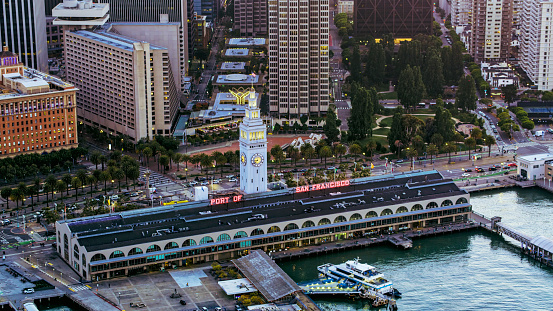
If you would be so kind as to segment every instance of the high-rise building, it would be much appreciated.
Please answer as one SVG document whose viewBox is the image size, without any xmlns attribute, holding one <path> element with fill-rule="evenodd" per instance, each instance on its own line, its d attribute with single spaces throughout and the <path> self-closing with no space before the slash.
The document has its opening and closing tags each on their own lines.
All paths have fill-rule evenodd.
<svg viewBox="0 0 553 311">
<path fill-rule="evenodd" d="M 207 48 L 212 34 L 211 28 L 209 27 L 205 16 L 201 15 L 195 15 L 195 23 L 194 25 L 196 29 L 196 38 L 195 47 L 199 49 L 200 48 Z"/>
<path fill-rule="evenodd" d="M 317 115 L 326 114 L 329 103 L 329 7 L 328 0 L 313 0 L 309 1 L 269 1 L 269 101 L 271 114 L 280 117 L 296 118 L 302 115 Z"/>
<path fill-rule="evenodd" d="M 14 156 L 26 153 L 41 153 L 78 147 L 77 129 L 76 102 L 75 96 L 77 89 L 73 85 L 62 81 L 39 71 L 25 67 L 19 60 L 18 55 L 9 51 L 7 47 L 3 47 L 0 57 L 0 132 L 0 157 Z"/>
<path fill-rule="evenodd" d="M 196 47 L 197 28 L 195 26 L 196 13 L 194 11 L 194 0 L 187 0 L 187 18 L 188 26 L 187 24 L 188 38 L 188 56 L 191 60 L 194 56 L 194 51 L 199 47 Z"/>
<path fill-rule="evenodd" d="M 194 3 L 194 10 L 198 15 L 202 15 L 206 16 L 206 20 L 210 23 L 214 23 L 217 18 L 220 7 L 220 0 L 195 0 Z"/>
<path fill-rule="evenodd" d="M 82 30 L 65 32 L 65 58 L 67 77 L 81 90 L 77 96 L 79 121 L 85 124 L 102 130 L 114 136 L 124 135 L 136 142 L 142 138 L 151 138 L 155 135 L 170 135 L 178 112 L 179 102 L 178 93 L 167 48 L 154 45 L 144 41 L 123 36 L 112 31 L 108 28 L 95 31 Z M 167 35 L 159 32 L 160 36 Z"/>
<path fill-rule="evenodd" d="M 451 0 L 451 22 L 453 26 L 463 26 L 471 24 L 471 20 L 472 4 L 473 0 Z"/>
<path fill-rule="evenodd" d="M 521 14 L 520 44 L 519 55 L 521 68 L 526 72 L 529 78 L 538 88 L 538 90 L 549 90 L 553 89 L 553 46 L 551 38 L 553 31 L 553 1 L 535 0 L 530 0 L 525 2 L 524 10 Z"/>
<path fill-rule="evenodd" d="M 512 24 L 513 0 L 473 0 L 471 22 L 470 53 L 476 63 L 485 62 L 505 61 L 509 58 L 510 47 L 512 39 Z"/>
<path fill-rule="evenodd" d="M 397 38 L 411 38 L 418 34 L 432 34 L 434 17 L 433 16 L 433 0 L 384 0 L 380 1 L 368 0 L 355 0 L 355 7 L 354 30 L 357 36 L 364 37 L 370 36 L 378 38 L 386 34 L 392 34 Z"/>
<path fill-rule="evenodd" d="M 178 22 L 181 26 L 179 36 L 175 41 L 180 47 L 180 65 L 181 70 L 180 74 L 186 74 L 188 70 L 189 51 L 188 46 L 188 34 L 189 16 L 187 11 L 188 7 L 187 0 L 99 0 L 100 3 L 110 3 L 110 22 L 159 22 L 166 18 L 168 22 Z"/>
<path fill-rule="evenodd" d="M 265 0 L 234 0 L 234 29 L 239 30 L 241 35 L 246 36 L 266 35 L 268 31 L 268 2 Z"/>
<path fill-rule="evenodd" d="M 44 4 L 44 0 L 14 0 L 10 1 L 3 1 L 0 5 L 0 35 L 2 46 L 9 46 L 11 51 L 18 54 L 20 60 L 28 67 L 36 69 L 44 72 L 48 72 L 48 53 L 45 27 L 46 25 Z"/>
</svg>

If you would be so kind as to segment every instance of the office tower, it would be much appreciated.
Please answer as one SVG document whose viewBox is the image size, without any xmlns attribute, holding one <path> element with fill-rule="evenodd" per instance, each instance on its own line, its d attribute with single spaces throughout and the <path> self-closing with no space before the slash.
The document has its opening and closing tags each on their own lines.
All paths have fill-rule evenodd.
<svg viewBox="0 0 553 311">
<path fill-rule="evenodd" d="M 196 38 L 195 47 L 198 48 L 207 48 L 210 40 L 211 38 L 211 32 L 212 32 L 210 27 L 207 27 L 207 24 L 206 17 L 201 15 L 196 15 L 195 18 Z"/>
<path fill-rule="evenodd" d="M 268 28 L 268 7 L 267 9 L 268 2 L 264 0 L 234 0 L 234 29 L 239 30 L 241 35 L 246 36 L 255 36 L 263 34 L 267 34 Z"/>
<path fill-rule="evenodd" d="M 470 45 L 470 53 L 476 63 L 484 62 L 503 61 L 508 59 L 512 37 L 512 24 L 513 0 L 473 0 Z"/>
<path fill-rule="evenodd" d="M 179 64 L 181 72 L 179 74 L 183 75 L 187 73 L 188 69 L 189 52 L 188 45 L 188 7 L 187 0 L 99 0 L 100 3 L 110 3 L 110 22 L 178 22 L 181 26 L 179 36 L 175 41 L 180 47 L 180 60 Z"/>
<path fill-rule="evenodd" d="M 187 0 L 187 23 L 188 21 L 187 27 L 188 37 L 187 35 L 188 41 L 188 58 L 191 59 L 194 57 L 194 52 L 197 48 L 196 45 L 197 29 L 195 26 L 195 16 L 197 15 L 194 11 L 194 0 Z"/>
<path fill-rule="evenodd" d="M 380 1 L 368 0 L 356 0 L 355 7 L 354 30 L 357 36 L 364 37 L 372 36 L 377 38 L 383 35 L 392 33 L 397 38 L 411 38 L 418 34 L 431 34 L 434 20 L 433 15 L 433 0 L 384 0 Z"/>
<path fill-rule="evenodd" d="M 14 0 L 10 1 L 3 1 L 0 5 L 0 35 L 2 46 L 8 46 L 12 52 L 18 54 L 20 61 L 24 63 L 27 67 L 33 68 L 44 72 L 48 72 L 48 62 L 46 33 L 45 28 L 46 22 L 45 17 L 44 0 Z"/>
<path fill-rule="evenodd" d="M 451 0 L 451 22 L 453 26 L 463 26 L 471 24 L 471 20 L 472 4 L 473 0 Z"/>
<path fill-rule="evenodd" d="M 553 46 L 551 40 L 551 35 L 553 32 L 553 1 L 533 0 L 525 2 L 524 9 L 521 14 L 521 26 L 519 55 L 520 61 L 520 66 L 527 74 L 530 80 L 537 86 L 538 90 L 549 90 L 553 89 Z"/>
<path fill-rule="evenodd" d="M 18 55 L 9 51 L 7 47 L 3 47 L 0 57 L 0 129 L 2 134 L 0 138 L 0 157 L 14 156 L 26 153 L 42 153 L 78 147 L 77 129 L 76 102 L 75 94 L 77 89 L 72 85 L 34 69 L 28 68 L 19 62 Z"/>
<path fill-rule="evenodd" d="M 317 115 L 326 114 L 329 102 L 329 8 L 327 0 L 314 0 L 308 1 L 303 0 L 299 1 L 269 1 L 269 101 L 271 114 L 280 117 L 296 118 L 302 115 Z"/>
<path fill-rule="evenodd" d="M 95 31 L 82 30 L 65 32 L 65 53 L 67 77 L 81 90 L 77 96 L 79 121 L 87 125 L 98 128 L 113 136 L 124 135 L 136 142 L 142 138 L 151 138 L 155 135 L 170 135 L 179 105 L 178 93 L 171 66 L 168 49 L 151 44 L 147 42 L 126 37 L 116 33 L 109 28 Z"/>
<path fill-rule="evenodd" d="M 214 23 L 217 18 L 220 7 L 220 0 L 195 0 L 194 3 L 194 10 L 198 15 L 202 15 L 206 16 L 206 20 L 210 23 Z"/>
</svg>

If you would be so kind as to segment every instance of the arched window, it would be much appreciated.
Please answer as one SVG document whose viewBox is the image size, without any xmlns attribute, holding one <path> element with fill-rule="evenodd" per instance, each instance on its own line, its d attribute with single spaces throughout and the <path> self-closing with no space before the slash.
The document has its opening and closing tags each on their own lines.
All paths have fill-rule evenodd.
<svg viewBox="0 0 553 311">
<path fill-rule="evenodd" d="M 281 232 L 280 228 L 277 226 L 273 226 L 269 228 L 267 232 L 267 233 L 280 232 Z"/>
<path fill-rule="evenodd" d="M 91 262 L 103 260 L 107 259 L 106 258 L 103 254 L 99 253 L 97 254 L 96 254 L 91 258 Z"/>
<path fill-rule="evenodd" d="M 362 216 L 360 214 L 356 213 L 354 214 L 350 217 L 350 221 L 355 220 L 362 219 Z"/>
<path fill-rule="evenodd" d="M 335 218 L 334 223 L 346 222 L 348 220 L 343 216 L 339 216 Z"/>
<path fill-rule="evenodd" d="M 131 249 L 128 254 L 128 256 L 130 256 L 138 254 L 143 254 L 143 250 L 141 248 L 135 247 L 136 248 Z"/>
<path fill-rule="evenodd" d="M 113 252 L 112 252 L 109 258 L 111 259 L 120 257 L 124 257 L 124 253 L 121 251 L 117 250 Z"/>
<path fill-rule="evenodd" d="M 85 269 L 86 265 L 86 260 L 85 256 L 82 256 L 82 262 L 83 270 L 86 270 L 86 267 Z"/>
<path fill-rule="evenodd" d="M 161 249 L 158 245 L 152 244 L 154 245 L 150 245 L 147 249 L 146 253 L 154 252 L 157 251 L 161 251 Z"/>
<path fill-rule="evenodd" d="M 173 249 L 173 248 L 177 248 L 179 247 L 177 243 L 173 242 L 170 242 L 166 244 L 164 248 L 164 250 Z"/>
<path fill-rule="evenodd" d="M 458 199 L 457 198 L 456 205 L 466 203 L 468 203 L 468 200 L 466 198 L 462 197 Z"/>
<path fill-rule="evenodd" d="M 265 232 L 261 229 L 257 228 L 255 229 L 251 232 L 250 236 L 263 235 L 264 233 Z"/>
<path fill-rule="evenodd" d="M 245 237 L 247 237 L 247 236 L 246 232 L 242 231 L 237 232 L 234 236 L 234 239 Z"/>
<path fill-rule="evenodd" d="M 451 200 L 447 199 L 448 200 L 444 200 L 441 205 L 441 207 L 448 206 L 454 205 L 453 204 L 453 202 Z"/>
<path fill-rule="evenodd" d="M 77 245 L 75 243 L 74 248 L 74 252 L 75 252 L 79 253 L 79 249 Z"/>
<path fill-rule="evenodd" d="M 387 208 L 388 209 L 384 209 L 381 213 L 381 216 L 384 216 L 393 214 L 392 210 Z"/>
<path fill-rule="evenodd" d="M 305 221 L 302 226 L 302 228 L 314 227 L 315 225 L 316 224 L 312 221 Z"/>
<path fill-rule="evenodd" d="M 378 214 L 376 213 L 377 212 L 371 211 L 367 213 L 365 217 L 366 218 L 378 217 Z"/>
<path fill-rule="evenodd" d="M 299 229 L 299 228 L 295 223 L 291 223 L 287 225 L 286 226 L 284 229 L 284 231 Z"/>
<path fill-rule="evenodd" d="M 429 209 L 438 207 L 438 204 L 435 202 L 431 202 L 427 204 L 426 209 Z"/>
<path fill-rule="evenodd" d="M 328 218 L 324 218 L 322 219 L 318 222 L 318 226 L 329 224 L 331 224 L 331 222 Z"/>
<path fill-rule="evenodd" d="M 408 210 L 405 206 L 401 206 L 396 210 L 396 214 L 403 213 L 409 212 L 408 211 Z"/>
<path fill-rule="evenodd" d="M 423 210 L 423 206 L 420 204 L 415 204 L 411 209 L 411 211 L 414 211 Z"/>
<path fill-rule="evenodd" d="M 196 241 L 193 239 L 188 239 L 183 242 L 182 247 L 190 246 L 194 246 L 197 245 Z"/>
<path fill-rule="evenodd" d="M 208 236 L 204 237 L 200 240 L 200 245 L 209 243 L 213 243 L 214 242 L 212 238 Z"/>
<path fill-rule="evenodd" d="M 217 241 L 222 241 L 231 240 L 231 237 L 227 234 L 221 234 L 217 239 Z"/>
</svg>

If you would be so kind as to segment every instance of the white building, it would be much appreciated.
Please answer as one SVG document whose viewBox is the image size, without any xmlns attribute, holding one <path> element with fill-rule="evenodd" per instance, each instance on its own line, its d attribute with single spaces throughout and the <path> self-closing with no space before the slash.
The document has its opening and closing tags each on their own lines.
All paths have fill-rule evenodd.
<svg viewBox="0 0 553 311">
<path fill-rule="evenodd" d="M 472 3 L 473 0 L 451 0 L 451 22 L 453 26 L 463 26 L 467 25 L 471 23 Z"/>
<path fill-rule="evenodd" d="M 109 18 L 109 4 L 103 3 L 94 3 L 90 0 L 84 1 L 68 0 L 64 0 L 63 3 L 57 5 L 52 11 L 52 17 L 54 17 L 53 25 L 64 26 L 64 29 L 73 30 L 90 28 L 92 26 L 101 26 L 105 24 Z"/>
<path fill-rule="evenodd" d="M 243 121 L 240 125 L 240 136 L 239 140 L 240 146 L 240 160 L 241 164 L 240 185 L 240 190 L 247 194 L 265 192 L 267 191 L 267 162 L 265 158 L 267 154 L 267 146 L 266 127 L 261 118 L 261 114 L 260 109 L 257 105 L 257 97 L 253 88 L 247 98 L 248 103 L 245 109 L 245 114 Z"/>
<path fill-rule="evenodd" d="M 519 21 L 521 25 L 520 30 L 520 46 L 519 50 L 520 66 L 527 74 L 530 80 L 537 86 L 538 90 L 549 90 L 553 89 L 553 63 L 551 39 L 551 31 L 553 31 L 553 1 L 533 0 L 525 1 L 524 10 Z"/>
<path fill-rule="evenodd" d="M 512 84 L 518 87 L 519 83 L 519 79 L 516 75 L 514 70 L 505 63 L 492 64 L 488 63 L 481 63 L 481 70 L 483 79 L 489 83 L 492 88 L 500 88 Z"/>
<path fill-rule="evenodd" d="M 517 157 L 517 174 L 530 180 L 540 179 L 545 177 L 545 163 L 553 160 L 553 155 L 548 153 L 542 153 L 544 154 L 539 154 Z"/>
<path fill-rule="evenodd" d="M 295 118 L 306 114 L 315 116 L 327 113 L 329 101 L 329 4 L 327 0 L 313 0 L 309 1 L 269 1 L 269 97 L 270 111 L 273 116 L 284 116 L 288 118 Z"/>
</svg>

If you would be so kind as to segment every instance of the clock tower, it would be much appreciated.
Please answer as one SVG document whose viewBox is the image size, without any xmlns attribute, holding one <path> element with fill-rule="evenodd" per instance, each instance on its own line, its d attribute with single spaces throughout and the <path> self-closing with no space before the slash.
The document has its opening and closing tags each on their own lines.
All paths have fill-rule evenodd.
<svg viewBox="0 0 553 311">
<path fill-rule="evenodd" d="M 247 194 L 263 192 L 267 192 L 267 161 L 265 158 L 267 155 L 267 148 L 266 127 L 261 118 L 260 113 L 260 109 L 257 105 L 257 98 L 253 86 L 247 97 L 247 101 L 245 109 L 245 115 L 242 122 L 239 127 L 240 135 L 239 141 L 240 145 L 240 190 Z"/>
</svg>

